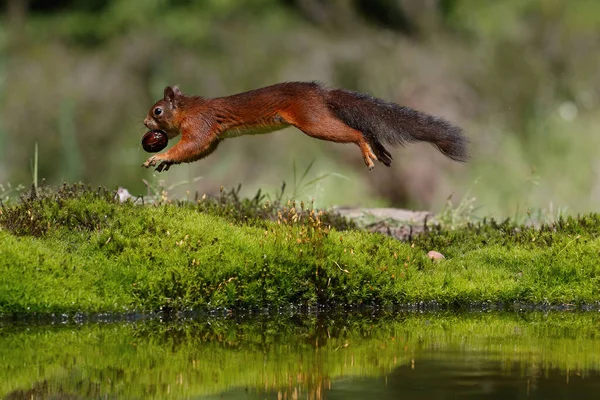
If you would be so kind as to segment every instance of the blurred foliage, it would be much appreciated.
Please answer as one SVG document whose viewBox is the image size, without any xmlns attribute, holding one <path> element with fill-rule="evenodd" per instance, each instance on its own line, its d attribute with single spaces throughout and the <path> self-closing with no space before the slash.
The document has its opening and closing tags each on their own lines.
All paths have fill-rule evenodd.
<svg viewBox="0 0 600 400">
<path fill-rule="evenodd" d="M 135 193 L 144 192 L 143 178 L 151 174 L 138 167 L 148 156 L 141 150 L 142 118 L 167 84 L 180 84 L 184 92 L 218 97 L 286 80 L 320 80 L 330 85 L 362 91 L 447 118 L 464 127 L 472 143 L 472 161 L 464 166 L 450 162 L 428 146 L 414 145 L 393 151 L 395 159 L 391 169 L 379 166 L 369 174 L 354 147 L 315 141 L 292 129 L 266 137 L 246 137 L 227 142 L 209 159 L 175 168 L 162 176 L 170 182 L 189 182 L 180 189 L 216 194 L 220 186 L 235 187 L 241 182 L 249 195 L 261 188 L 271 193 L 292 177 L 292 165 L 306 165 L 315 158 L 314 174 L 341 173 L 348 179 L 330 178 L 303 194 L 320 207 L 333 204 L 388 205 L 440 209 L 451 192 L 459 199 L 469 190 L 482 214 L 521 217 L 534 207 L 546 214 L 593 211 L 600 200 L 600 162 L 595 153 L 599 145 L 600 61 L 600 3 L 584 0 L 479 1 L 475 0 L 339 0 L 327 2 L 319 0 L 65 0 L 50 2 L 8 0 L 0 18 L 0 183 L 27 184 L 32 180 L 30 165 L 35 142 L 39 144 L 39 175 L 50 183 L 80 180 L 93 185 L 125 186 Z"/>
</svg>

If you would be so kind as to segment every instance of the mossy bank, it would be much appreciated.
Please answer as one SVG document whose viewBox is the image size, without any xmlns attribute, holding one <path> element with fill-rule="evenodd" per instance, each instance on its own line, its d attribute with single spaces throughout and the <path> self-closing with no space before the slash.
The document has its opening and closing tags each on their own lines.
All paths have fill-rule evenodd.
<svg viewBox="0 0 600 400">
<path fill-rule="evenodd" d="M 94 191 L 81 186 L 70 186 L 29 197 L 0 208 L 0 314 L 93 312 L 118 312 L 230 308 L 273 307 L 289 305 L 387 306 L 432 301 L 445 305 L 463 305 L 482 302 L 516 302 L 554 304 L 594 303 L 600 300 L 600 216 L 596 214 L 562 220 L 539 228 L 484 222 L 449 231 L 434 229 L 408 243 L 353 228 L 342 220 L 290 203 L 284 206 L 269 203 L 259 196 L 250 200 L 225 197 L 173 204 L 137 205 L 131 201 L 120 203 L 114 200 L 114 193 L 102 190 Z M 440 251 L 447 258 L 433 263 L 425 254 L 430 250 Z"/>
</svg>

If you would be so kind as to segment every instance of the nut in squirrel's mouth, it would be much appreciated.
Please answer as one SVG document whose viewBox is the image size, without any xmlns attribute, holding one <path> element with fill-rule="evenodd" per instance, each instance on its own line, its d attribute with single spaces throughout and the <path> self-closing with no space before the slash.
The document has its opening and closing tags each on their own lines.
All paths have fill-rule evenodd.
<svg viewBox="0 0 600 400">
<path fill-rule="evenodd" d="M 158 152 L 164 149 L 167 145 L 169 140 L 168 135 L 164 130 L 154 129 L 147 132 L 143 135 L 142 142 L 142 146 L 145 151 L 149 153 L 153 153 Z"/>
</svg>

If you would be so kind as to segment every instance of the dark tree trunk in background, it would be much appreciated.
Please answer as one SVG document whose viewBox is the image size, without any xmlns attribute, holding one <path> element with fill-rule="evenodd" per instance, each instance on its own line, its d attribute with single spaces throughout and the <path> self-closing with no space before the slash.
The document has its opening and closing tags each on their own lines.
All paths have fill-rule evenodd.
<svg viewBox="0 0 600 400">
<path fill-rule="evenodd" d="M 9 45 L 12 49 L 17 48 L 21 45 L 24 38 L 25 29 L 24 29 L 28 11 L 28 0 L 7 0 L 6 7 L 6 15 L 7 29 Z"/>
</svg>

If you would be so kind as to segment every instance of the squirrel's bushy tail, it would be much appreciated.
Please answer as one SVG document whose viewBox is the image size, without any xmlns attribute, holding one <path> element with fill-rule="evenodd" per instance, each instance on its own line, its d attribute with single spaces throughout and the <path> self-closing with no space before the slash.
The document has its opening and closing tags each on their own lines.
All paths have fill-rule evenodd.
<svg viewBox="0 0 600 400">
<path fill-rule="evenodd" d="M 361 93 L 338 89 L 327 90 L 326 99 L 327 105 L 332 112 L 347 125 L 362 132 L 378 159 L 388 167 L 393 159 L 383 145 L 384 142 L 394 146 L 401 146 L 407 143 L 418 141 L 426 141 L 438 148 L 443 154 L 456 161 L 464 162 L 468 159 L 467 150 L 467 140 L 460 128 L 441 118 L 435 117 L 416 110 L 389 102 Z"/>
</svg>

